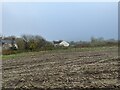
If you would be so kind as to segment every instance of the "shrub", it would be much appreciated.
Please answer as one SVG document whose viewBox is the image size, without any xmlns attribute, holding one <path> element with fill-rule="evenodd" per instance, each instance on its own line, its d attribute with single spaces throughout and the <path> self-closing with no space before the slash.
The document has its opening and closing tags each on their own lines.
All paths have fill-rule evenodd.
<svg viewBox="0 0 120 90">
<path fill-rule="evenodd" d="M 2 50 L 2 55 L 6 55 L 15 54 L 17 53 L 17 51 L 11 50 Z"/>
</svg>

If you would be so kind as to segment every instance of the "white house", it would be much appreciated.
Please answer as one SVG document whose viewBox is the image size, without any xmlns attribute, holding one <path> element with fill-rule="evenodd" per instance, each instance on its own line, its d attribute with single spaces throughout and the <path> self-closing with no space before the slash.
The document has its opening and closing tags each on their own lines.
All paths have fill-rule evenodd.
<svg viewBox="0 0 120 90">
<path fill-rule="evenodd" d="M 69 43 L 65 41 L 61 40 L 57 41 L 53 41 L 55 47 L 56 46 L 60 46 L 69 47 Z"/>
<path fill-rule="evenodd" d="M 11 49 L 13 47 L 14 44 L 14 48 L 17 49 L 18 49 L 18 47 L 15 41 L 14 41 L 12 46 L 12 40 L 0 40 L 0 45 L 2 45 L 2 49 L 5 50 Z"/>
</svg>

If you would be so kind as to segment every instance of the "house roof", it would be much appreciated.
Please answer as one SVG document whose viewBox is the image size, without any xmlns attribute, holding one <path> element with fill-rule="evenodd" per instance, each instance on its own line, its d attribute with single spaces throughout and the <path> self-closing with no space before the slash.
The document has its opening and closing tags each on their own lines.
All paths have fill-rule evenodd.
<svg viewBox="0 0 120 90">
<path fill-rule="evenodd" d="M 12 42 L 12 40 L 0 40 L 1 45 L 2 44 L 6 43 L 11 44 Z M 15 41 L 14 42 L 15 44 Z"/>
<path fill-rule="evenodd" d="M 69 45 L 69 43 L 65 41 L 61 40 L 57 41 L 53 41 L 53 43 L 56 45 L 68 47 Z"/>
<path fill-rule="evenodd" d="M 54 44 L 59 44 L 64 40 L 60 40 L 58 41 L 53 41 Z"/>
</svg>

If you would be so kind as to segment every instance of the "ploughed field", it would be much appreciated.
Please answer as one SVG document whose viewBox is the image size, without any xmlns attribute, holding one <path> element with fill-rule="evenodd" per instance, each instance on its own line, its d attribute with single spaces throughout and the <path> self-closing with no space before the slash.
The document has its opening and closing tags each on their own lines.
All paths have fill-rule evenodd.
<svg viewBox="0 0 120 90">
<path fill-rule="evenodd" d="M 36 52 L 31 52 L 27 54 L 24 55 L 24 54 L 18 57 L 13 58 L 5 59 L 2 60 L 3 66 L 2 68 L 3 88 L 24 88 L 31 89 L 36 88 L 51 89 L 60 88 L 58 89 L 73 88 L 100 88 L 119 88 L 120 86 L 119 80 L 118 77 L 119 73 L 118 72 L 119 68 L 118 59 L 118 48 L 116 47 L 100 47 L 98 48 L 89 48 L 85 49 L 63 50 L 56 51 Z"/>
</svg>

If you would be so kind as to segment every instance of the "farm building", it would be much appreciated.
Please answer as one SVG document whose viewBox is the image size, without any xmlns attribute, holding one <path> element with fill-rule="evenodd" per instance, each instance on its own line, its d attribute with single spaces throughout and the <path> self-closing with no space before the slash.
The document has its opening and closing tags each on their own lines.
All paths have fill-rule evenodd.
<svg viewBox="0 0 120 90">
<path fill-rule="evenodd" d="M 1 39 L 0 42 L 0 46 L 1 46 L 3 50 L 8 50 L 13 48 L 14 49 L 18 49 L 18 46 L 15 41 L 9 40 L 5 40 Z"/>
<path fill-rule="evenodd" d="M 69 43 L 63 40 L 59 40 L 57 41 L 53 41 L 54 46 L 61 46 L 68 47 L 69 45 Z"/>
</svg>

